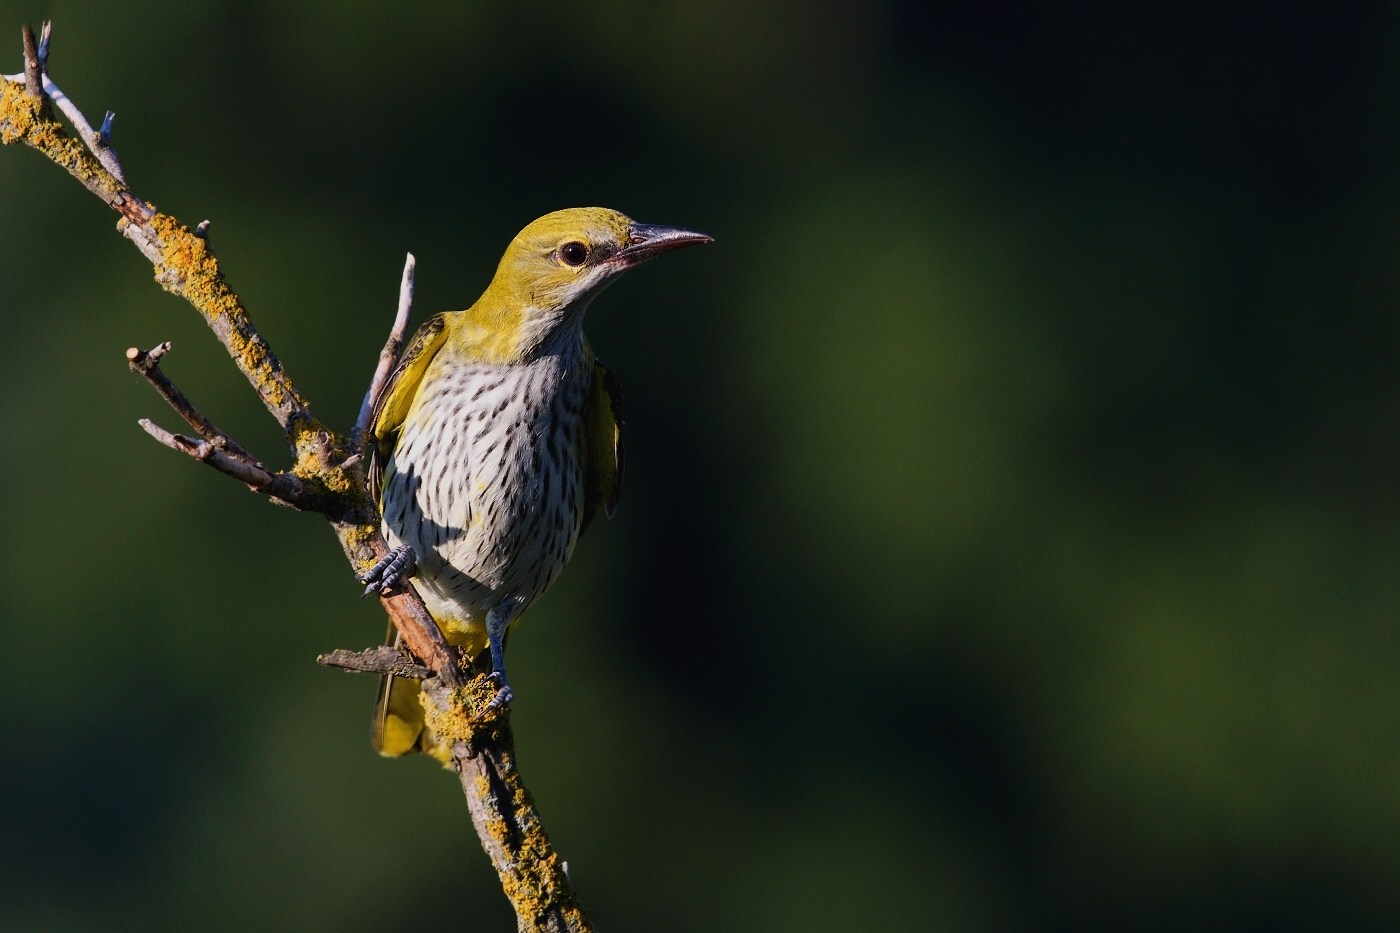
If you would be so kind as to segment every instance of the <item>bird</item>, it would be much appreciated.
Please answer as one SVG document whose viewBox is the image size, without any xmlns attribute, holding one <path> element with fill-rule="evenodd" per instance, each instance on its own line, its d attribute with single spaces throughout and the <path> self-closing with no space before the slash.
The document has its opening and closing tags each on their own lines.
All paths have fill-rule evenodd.
<svg viewBox="0 0 1400 933">
<path fill-rule="evenodd" d="M 618 505 L 624 471 L 623 410 L 620 379 L 595 354 L 583 332 L 584 314 L 598 294 L 625 272 L 658 255 L 713 240 L 711 236 L 686 228 L 637 223 L 618 211 L 597 207 L 557 210 L 530 223 L 509 243 L 486 290 L 470 308 L 430 316 L 412 337 L 375 404 L 367 440 L 369 489 L 379 508 L 388 555 L 358 577 L 368 595 L 412 584 L 448 639 L 472 659 L 487 650 L 496 691 L 487 709 L 503 708 L 514 699 L 503 659 L 507 635 L 528 607 L 559 578 L 580 537 L 600 510 L 611 519 Z M 424 751 L 444 760 L 448 752 L 425 727 L 417 680 L 383 675 L 373 725 L 373 746 L 386 757 Z M 400 644 L 391 624 L 390 644 Z"/>
</svg>

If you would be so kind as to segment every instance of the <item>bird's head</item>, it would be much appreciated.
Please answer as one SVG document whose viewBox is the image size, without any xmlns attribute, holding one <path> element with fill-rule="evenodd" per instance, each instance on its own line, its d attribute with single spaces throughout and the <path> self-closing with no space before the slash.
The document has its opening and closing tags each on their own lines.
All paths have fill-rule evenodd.
<svg viewBox="0 0 1400 933">
<path fill-rule="evenodd" d="M 477 307 L 517 336 L 517 347 L 536 346 L 563 327 L 578 325 L 590 300 L 623 272 L 659 254 L 713 240 L 705 234 L 681 228 L 636 223 L 617 211 L 600 208 L 574 208 L 549 213 L 526 226 L 508 245 L 488 290 Z"/>
</svg>

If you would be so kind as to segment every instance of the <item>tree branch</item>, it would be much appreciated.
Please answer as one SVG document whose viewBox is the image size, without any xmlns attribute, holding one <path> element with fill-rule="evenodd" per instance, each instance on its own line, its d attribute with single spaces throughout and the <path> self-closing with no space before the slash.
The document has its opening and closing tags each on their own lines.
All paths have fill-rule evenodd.
<svg viewBox="0 0 1400 933">
<path fill-rule="evenodd" d="M 228 455 L 247 464 L 263 469 L 263 464 L 235 440 L 209 422 L 159 368 L 159 361 L 171 348 L 171 343 L 167 341 L 147 352 L 135 347 L 127 349 L 126 356 L 132 371 L 144 376 L 156 390 L 186 422 L 206 439 Z"/>
<path fill-rule="evenodd" d="M 30 97 L 42 99 L 43 95 L 42 86 L 42 67 L 34 33 L 31 27 L 27 23 L 22 30 L 22 36 L 25 62 L 24 77 L 26 92 Z"/>
<path fill-rule="evenodd" d="M 214 252 L 205 239 L 135 197 L 119 175 L 112 172 L 45 113 L 44 98 L 26 93 L 26 87 L 6 82 L 0 100 L 0 143 L 21 142 L 38 150 L 69 171 L 89 189 L 124 216 L 118 227 L 155 266 L 155 278 L 167 291 L 184 297 L 199 310 L 271 413 L 294 443 L 323 429 L 265 341 L 254 328 L 243 305 L 225 281 Z M 90 140 L 96 138 L 84 118 Z M 29 30 L 26 48 L 33 41 Z M 101 142 L 89 143 L 100 149 Z"/>
<path fill-rule="evenodd" d="M 268 494 L 288 505 L 297 507 L 306 495 L 305 485 L 294 475 L 280 472 L 272 473 L 261 467 L 230 456 L 217 448 L 212 442 L 167 432 L 147 419 L 140 419 L 138 423 L 152 437 L 165 446 L 188 455 L 245 484 L 255 491 Z"/>
<path fill-rule="evenodd" d="M 38 43 L 29 27 L 24 29 L 25 71 L 12 79 L 0 75 L 0 144 L 22 143 L 41 152 L 122 215 L 118 228 L 154 266 L 156 280 L 168 291 L 186 298 L 201 314 L 293 445 L 296 461 L 291 471 L 274 473 L 206 419 L 157 367 L 168 343 L 147 352 L 128 350 L 128 361 L 200 435 L 199 439 L 172 434 L 143 419 L 140 425 L 158 441 L 287 504 L 327 516 L 354 571 L 364 571 L 388 553 L 376 508 L 369 498 L 358 447 L 321 425 L 225 280 L 207 237 L 207 220 L 193 232 L 132 193 L 110 144 L 111 112 L 97 132 L 48 76 L 46 66 L 50 31 L 47 25 Z M 357 653 L 338 651 L 322 657 L 322 663 L 357 670 L 387 670 L 397 675 L 423 678 L 422 698 L 428 723 L 450 748 L 449 765 L 458 772 L 476 830 L 526 933 L 587 933 L 592 930 L 517 771 L 508 710 L 487 709 L 497 685 L 450 644 L 414 589 L 408 586 L 380 597 L 411 658 L 389 648 Z M 401 285 L 399 309 L 365 400 L 370 412 L 400 350 L 411 307 L 413 257 L 409 255 Z M 81 141 L 71 138 L 50 115 L 49 100 L 71 121 Z M 363 405 L 354 440 L 359 443 L 366 433 L 369 414 Z"/>
<path fill-rule="evenodd" d="M 339 649 L 317 656 L 317 663 L 323 666 L 340 668 L 348 672 L 375 673 L 424 680 L 434 675 L 430 669 L 414 663 L 411 659 L 391 646 L 386 645 L 358 652 Z"/>
<path fill-rule="evenodd" d="M 401 350 L 412 308 L 416 260 L 413 254 L 408 253 L 402 276 L 396 317 L 389 336 L 379 356 L 378 362 L 351 435 L 351 449 L 357 453 L 363 450 L 365 440 L 371 428 L 370 420 L 380 395 L 384 390 Z"/>
</svg>

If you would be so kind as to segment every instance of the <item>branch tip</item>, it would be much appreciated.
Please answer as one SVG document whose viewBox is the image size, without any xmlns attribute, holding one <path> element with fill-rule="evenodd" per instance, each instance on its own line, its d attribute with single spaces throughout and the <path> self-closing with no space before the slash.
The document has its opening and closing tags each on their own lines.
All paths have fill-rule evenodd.
<svg viewBox="0 0 1400 933">
<path fill-rule="evenodd" d="M 44 93 L 39 53 L 33 28 L 28 24 L 24 24 L 22 28 L 22 36 L 25 66 L 24 73 L 26 92 L 31 97 L 42 98 Z"/>
<path fill-rule="evenodd" d="M 207 218 L 198 224 L 194 231 L 194 235 L 202 239 L 207 239 L 211 223 Z"/>
<path fill-rule="evenodd" d="M 134 347 L 127 349 L 126 356 L 131 370 L 143 376 L 177 413 L 208 442 L 219 451 L 248 466 L 266 472 L 266 466 L 234 439 L 218 428 L 196 409 L 187 397 L 159 368 L 159 361 L 171 348 L 171 343 L 166 341 L 146 352 Z"/>
<path fill-rule="evenodd" d="M 106 111 L 103 122 L 97 133 L 98 140 L 104 146 L 108 146 L 110 143 L 113 121 L 116 114 L 112 111 Z"/>
<path fill-rule="evenodd" d="M 145 352 L 136 347 L 128 348 L 125 355 L 132 369 L 143 375 L 147 375 L 151 369 L 155 368 L 162 357 L 169 352 L 172 346 L 171 342 L 166 341 Z"/>
<path fill-rule="evenodd" d="M 377 673 L 422 680 L 433 676 L 433 670 L 416 663 L 411 657 L 388 645 L 357 652 L 341 649 L 317 656 L 317 663 L 323 666 L 338 668 L 353 673 Z"/>
<path fill-rule="evenodd" d="M 370 420 L 379 397 L 387 384 L 402 347 L 412 309 L 416 263 L 415 256 L 411 252 L 407 253 L 401 280 L 397 311 L 390 335 L 381 351 L 374 375 L 365 396 L 351 436 L 351 450 L 360 451 L 371 427 Z"/>
<path fill-rule="evenodd" d="M 52 21 L 45 20 L 42 25 L 37 52 L 37 58 L 41 71 L 47 70 L 47 62 L 49 51 L 52 29 Z"/>
</svg>

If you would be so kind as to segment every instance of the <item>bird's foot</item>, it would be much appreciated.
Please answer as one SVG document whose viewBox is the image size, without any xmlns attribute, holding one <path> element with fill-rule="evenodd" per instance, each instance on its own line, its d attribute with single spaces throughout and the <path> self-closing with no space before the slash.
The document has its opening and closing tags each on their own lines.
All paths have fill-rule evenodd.
<svg viewBox="0 0 1400 933">
<path fill-rule="evenodd" d="M 487 679 L 500 685 L 495 695 L 480 712 L 473 716 L 470 722 L 474 724 L 480 722 L 488 716 L 505 707 L 514 699 L 513 691 L 503 673 L 499 671 L 495 671 L 488 675 Z"/>
<path fill-rule="evenodd" d="M 416 565 L 416 555 L 410 546 L 404 545 L 394 549 L 371 568 L 357 576 L 358 582 L 367 586 L 361 598 L 377 593 L 384 595 L 401 584 L 414 572 Z"/>
</svg>

